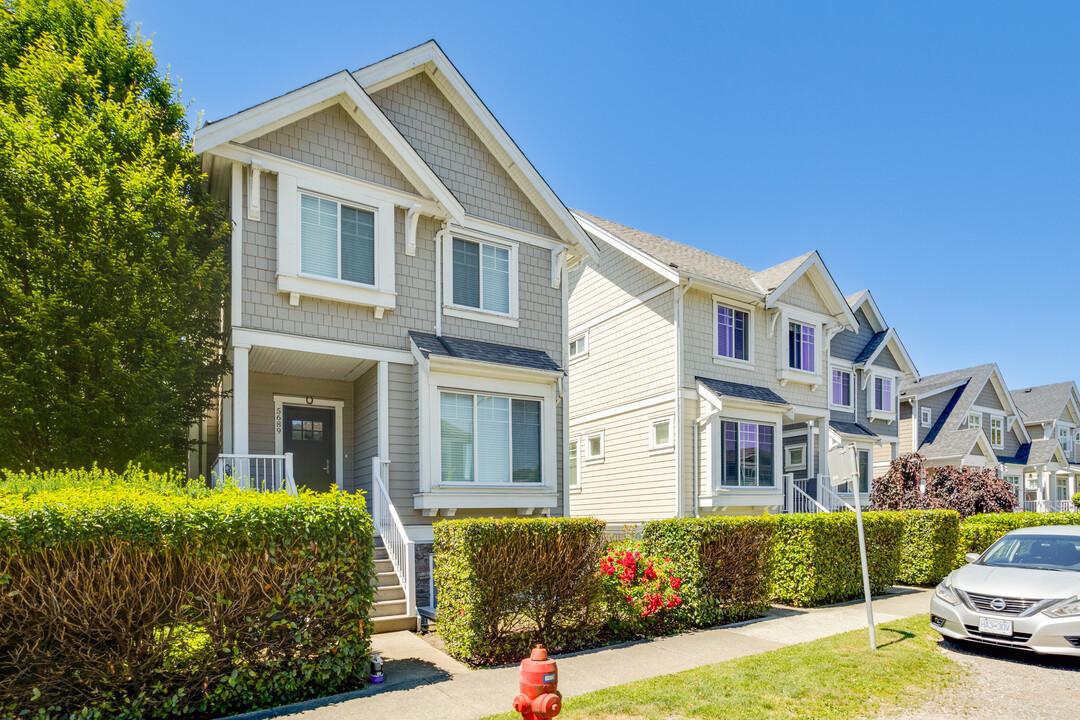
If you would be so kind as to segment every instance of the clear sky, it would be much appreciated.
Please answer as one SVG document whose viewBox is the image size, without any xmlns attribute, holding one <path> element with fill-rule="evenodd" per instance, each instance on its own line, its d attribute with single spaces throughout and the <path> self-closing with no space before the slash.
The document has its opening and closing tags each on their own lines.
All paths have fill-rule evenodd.
<svg viewBox="0 0 1080 720">
<path fill-rule="evenodd" d="M 845 294 L 869 287 L 923 374 L 997 361 L 1012 389 L 1080 376 L 1080 2 L 849 2 L 575 3 L 347 1 L 264 2 L 130 0 L 127 15 L 153 42 L 160 61 L 179 79 L 193 115 L 216 119 L 340 70 L 356 69 L 434 37 L 568 207 L 578 208 L 734 259 L 757 271 L 817 248 Z"/>
</svg>

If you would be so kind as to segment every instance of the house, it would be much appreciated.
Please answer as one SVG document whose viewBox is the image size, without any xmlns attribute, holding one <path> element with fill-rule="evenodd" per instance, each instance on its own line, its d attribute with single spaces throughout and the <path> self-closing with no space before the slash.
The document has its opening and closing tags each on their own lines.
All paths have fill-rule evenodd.
<svg viewBox="0 0 1080 720">
<path fill-rule="evenodd" d="M 1025 487 L 1022 499 L 1024 510 L 1049 511 L 1076 511 L 1071 499 L 1077 492 L 1076 478 L 1080 470 L 1080 395 L 1075 382 L 1070 381 L 1012 391 L 1012 398 L 1022 421 L 1034 442 L 1056 440 L 1065 458 L 1053 472 L 1048 464 L 1042 469 L 1033 466 L 1025 476 Z"/>
<path fill-rule="evenodd" d="M 833 337 L 830 344 L 829 371 L 829 445 L 851 444 L 855 446 L 862 502 L 868 504 L 872 478 L 884 476 L 892 460 L 900 455 L 898 389 L 901 382 L 918 379 L 918 372 L 896 330 L 889 327 L 869 290 L 864 290 L 846 298 L 858 324 L 854 330 L 845 328 Z M 801 460 L 801 430 L 785 428 L 785 466 L 791 468 L 800 477 L 797 463 Z M 840 487 L 840 495 L 847 502 L 852 502 L 851 488 L 846 485 Z"/>
<path fill-rule="evenodd" d="M 200 472 L 252 476 L 290 474 L 301 487 L 366 492 L 389 556 L 380 569 L 397 574 L 405 597 L 386 606 L 408 627 L 415 607 L 433 603 L 428 582 L 433 522 L 446 517 L 560 515 L 566 512 L 567 414 L 566 392 L 568 265 L 599 256 L 593 242 L 433 40 L 358 71 L 342 71 L 200 128 L 193 137 L 214 195 L 227 201 L 231 211 L 231 295 L 224 308 L 232 373 L 226 378 L 218 411 L 199 431 L 221 449 L 216 463 L 211 452 Z"/>
<path fill-rule="evenodd" d="M 894 332 L 886 327 L 868 294 L 854 312 L 816 251 L 759 272 L 728 259 L 576 210 L 576 217 L 598 246 L 599 260 L 585 259 L 570 270 L 570 514 L 603 518 L 611 526 L 679 516 L 759 513 L 779 510 L 788 505 L 785 475 L 797 473 L 805 480 L 792 482 L 801 492 L 824 493 L 829 484 L 816 482 L 819 475 L 827 476 L 829 444 L 852 439 L 851 426 L 861 423 L 856 441 L 867 448 L 880 442 L 898 444 L 897 419 L 883 419 L 881 407 L 866 415 L 864 401 L 848 397 L 848 405 L 836 408 L 830 403 L 832 368 L 845 372 L 850 393 L 872 399 L 877 377 L 890 382 L 916 373 Z"/>
<path fill-rule="evenodd" d="M 929 466 L 955 465 L 994 469 L 1012 484 L 1021 499 L 1024 479 L 1052 475 L 1070 466 L 1056 437 L 1031 436 L 996 363 L 974 367 L 932 375 L 902 383 L 900 390 L 901 434 L 901 453 L 918 452 Z"/>
</svg>

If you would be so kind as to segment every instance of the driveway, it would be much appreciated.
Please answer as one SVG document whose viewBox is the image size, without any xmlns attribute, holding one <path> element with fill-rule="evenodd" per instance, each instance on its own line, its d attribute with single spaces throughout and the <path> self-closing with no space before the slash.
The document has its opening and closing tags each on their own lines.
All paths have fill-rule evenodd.
<svg viewBox="0 0 1080 720">
<path fill-rule="evenodd" d="M 968 673 L 957 684 L 918 708 L 898 714 L 888 713 L 889 720 L 930 720 L 968 718 L 983 720 L 1051 720 L 1076 718 L 1080 712 L 1080 659 L 1042 656 L 1007 649 L 959 644 L 942 640 L 939 644 L 939 650 L 954 659 Z"/>
</svg>

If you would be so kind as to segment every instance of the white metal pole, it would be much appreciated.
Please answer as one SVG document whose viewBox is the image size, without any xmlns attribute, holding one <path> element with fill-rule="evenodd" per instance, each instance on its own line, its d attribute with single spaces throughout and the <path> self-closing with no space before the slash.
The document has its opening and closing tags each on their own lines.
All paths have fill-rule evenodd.
<svg viewBox="0 0 1080 720">
<path fill-rule="evenodd" d="M 860 478 L 856 475 L 852 482 L 854 496 L 862 575 L 866 608 L 870 643 L 871 649 L 876 651 L 876 636 L 873 616 L 871 592 L 868 569 L 868 565 L 859 489 Z"/>
</svg>

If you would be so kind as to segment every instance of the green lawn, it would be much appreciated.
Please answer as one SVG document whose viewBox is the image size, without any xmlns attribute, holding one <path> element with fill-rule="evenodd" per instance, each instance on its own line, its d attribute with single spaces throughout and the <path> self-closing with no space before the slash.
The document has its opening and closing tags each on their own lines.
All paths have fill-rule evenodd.
<svg viewBox="0 0 1080 720">
<path fill-rule="evenodd" d="M 568 699 L 558 719 L 601 718 L 623 718 L 669 720 L 673 718 L 715 718 L 756 720 L 806 718 L 817 720 L 840 720 L 902 706 L 910 706 L 940 690 L 959 674 L 959 667 L 936 648 L 937 635 L 928 629 L 928 616 L 924 615 L 878 626 L 878 652 L 870 652 L 866 631 L 854 632 L 683 672 L 619 686 Z M 508 719 L 521 716 L 512 713 L 495 717 Z"/>
</svg>

